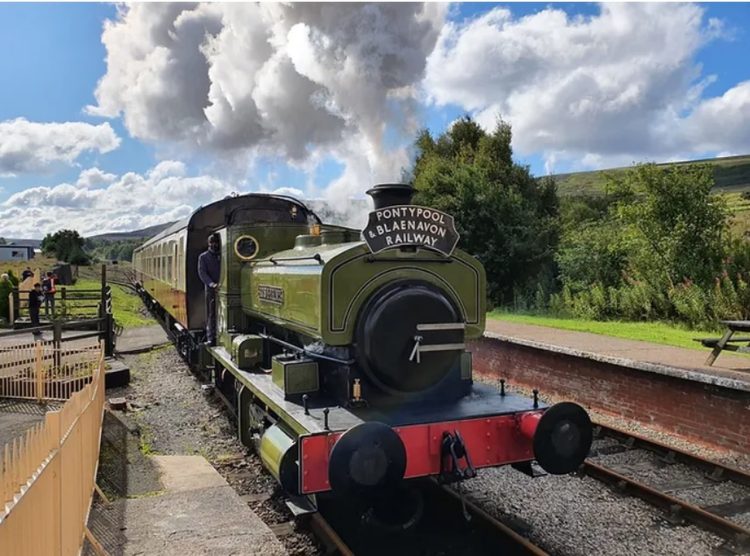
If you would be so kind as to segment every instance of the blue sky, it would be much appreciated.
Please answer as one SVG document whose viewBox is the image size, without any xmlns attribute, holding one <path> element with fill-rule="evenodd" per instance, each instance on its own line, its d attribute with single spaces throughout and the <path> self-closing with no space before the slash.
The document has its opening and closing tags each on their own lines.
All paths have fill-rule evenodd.
<svg viewBox="0 0 750 556">
<path fill-rule="evenodd" d="M 292 6 L 284 16 L 284 46 L 263 56 L 252 71 L 244 64 L 263 50 L 262 41 L 244 57 L 231 57 L 242 33 L 257 37 L 267 31 L 244 22 L 261 19 L 222 7 L 200 7 L 189 12 L 203 34 L 177 22 L 179 14 L 147 6 L 121 14 L 110 4 L 0 4 L 0 124 L 6 132 L 0 139 L 0 235 L 31 233 L 38 235 L 59 223 L 35 216 L 21 225 L 22 208 L 58 201 L 81 227 L 91 226 L 82 213 L 102 204 L 95 191 L 117 186 L 130 171 L 140 180 L 143 195 L 154 195 L 133 219 L 114 212 L 110 221 L 124 228 L 178 215 L 208 198 L 175 194 L 179 187 L 196 188 L 191 179 L 215 179 L 220 192 L 292 187 L 306 195 L 339 197 L 361 193 L 374 179 L 387 178 L 408 163 L 410 137 L 418 126 L 439 133 L 457 117 L 469 113 L 488 128 L 499 113 L 513 124 L 515 156 L 536 174 L 619 165 L 642 160 L 664 160 L 749 152 L 750 140 L 740 125 L 750 113 L 747 83 L 750 79 L 750 4 L 659 5 L 644 15 L 648 7 L 606 7 L 581 3 L 457 4 L 428 18 L 433 28 L 410 27 L 412 14 L 383 13 L 395 21 L 366 38 L 329 34 L 338 25 L 317 14 L 299 15 Z M 384 53 L 377 60 L 384 75 L 396 75 L 397 86 L 384 85 L 366 103 L 353 100 L 370 95 L 361 82 L 343 83 L 337 57 L 343 52 L 367 71 L 374 71 L 366 56 L 373 44 Z M 270 79 L 294 72 L 291 91 L 311 87 L 304 104 Z M 68 122 L 85 124 L 67 144 L 48 124 Z M 131 46 L 138 43 L 149 57 L 161 49 L 173 63 L 143 62 Z M 315 33 L 343 40 L 338 50 L 325 50 Z M 96 168 L 102 177 L 90 185 L 82 185 L 81 172 Z M 176 39 L 158 39 L 156 29 L 171 29 L 177 24 Z M 253 106 L 247 126 L 240 125 L 243 102 Z M 208 35 L 217 40 L 207 65 L 205 50 Z M 88 190 L 69 198 L 61 183 Z M 161 188 L 174 194 L 170 205 L 156 197 Z M 115 21 L 116 31 L 103 38 L 105 20 Z M 56 140 L 62 143 L 42 156 L 38 151 Z M 389 45 L 402 39 L 407 42 L 394 55 Z M 342 26 L 369 15 L 355 12 Z M 625 75 L 620 81 L 608 70 L 619 67 Z M 390 69 L 383 60 L 404 56 Z M 211 101 L 217 112 L 202 111 Z M 600 57 L 592 45 L 603 43 Z M 16 122 L 20 117 L 38 127 Z M 412 43 L 414 32 L 425 34 Z M 217 68 L 231 68 L 219 76 Z"/>
</svg>

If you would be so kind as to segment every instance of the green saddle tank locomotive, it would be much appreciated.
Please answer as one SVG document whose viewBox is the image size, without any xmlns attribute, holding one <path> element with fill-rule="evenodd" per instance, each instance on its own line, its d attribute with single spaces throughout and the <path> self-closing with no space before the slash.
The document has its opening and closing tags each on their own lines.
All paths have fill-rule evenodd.
<svg viewBox="0 0 750 556">
<path fill-rule="evenodd" d="M 567 402 L 548 407 L 539 401 L 498 390 L 472 380 L 472 359 L 465 342 L 482 337 L 485 324 L 485 273 L 480 261 L 455 247 L 458 239 L 451 215 L 411 204 L 412 188 L 398 184 L 382 184 L 368 191 L 376 204 L 364 231 L 325 224 L 299 200 L 279 195 L 251 194 L 227 198 L 202 208 L 145 243 L 133 253 L 137 284 L 148 305 L 163 319 L 189 363 L 211 376 L 217 389 L 236 416 L 241 442 L 257 447 L 265 465 L 300 506 L 315 507 L 317 494 L 328 492 L 363 501 L 386 496 L 402 487 L 406 480 L 431 476 L 447 483 L 472 478 L 478 468 L 509 465 L 530 473 L 533 459 L 549 473 L 560 474 L 575 471 L 589 451 L 592 433 L 589 417 L 580 406 Z M 217 232 L 221 239 L 221 277 L 217 297 L 217 345 L 204 344 L 205 314 L 202 285 L 197 276 L 197 260 L 209 234 Z"/>
</svg>

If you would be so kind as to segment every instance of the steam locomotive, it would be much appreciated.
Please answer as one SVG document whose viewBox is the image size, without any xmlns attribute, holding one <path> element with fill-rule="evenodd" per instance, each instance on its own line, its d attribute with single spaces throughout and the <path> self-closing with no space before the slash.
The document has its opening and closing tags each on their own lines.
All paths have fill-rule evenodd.
<svg viewBox="0 0 750 556">
<path fill-rule="evenodd" d="M 279 195 L 251 194 L 227 198 L 201 208 L 145 243 L 133 253 L 137 285 L 147 303 L 164 320 L 186 360 L 212 377 L 215 387 L 236 416 L 241 442 L 258 449 L 263 463 L 301 508 L 314 510 L 318 494 L 331 492 L 349 499 L 370 500 L 389 496 L 411 479 L 432 476 L 445 483 L 470 479 L 479 468 L 508 465 L 530 474 L 533 459 L 548 473 L 563 474 L 577 469 L 588 452 L 592 437 L 591 422 L 583 407 L 567 402 L 550 407 L 534 399 L 495 389 L 472 380 L 472 358 L 465 341 L 482 337 L 485 325 L 486 276 L 480 261 L 457 248 L 458 236 L 451 215 L 411 203 L 412 187 L 400 184 L 381 184 L 368 191 L 375 203 L 364 231 L 325 224 L 299 200 Z M 204 344 L 205 315 L 203 287 L 197 275 L 197 258 L 214 231 L 221 237 L 221 278 L 218 293 L 216 346 Z"/>
</svg>

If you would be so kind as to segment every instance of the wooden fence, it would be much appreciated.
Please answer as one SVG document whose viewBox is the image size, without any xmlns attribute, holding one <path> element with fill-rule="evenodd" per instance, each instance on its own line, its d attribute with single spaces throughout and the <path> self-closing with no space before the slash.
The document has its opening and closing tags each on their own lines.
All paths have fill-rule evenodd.
<svg viewBox="0 0 750 556">
<path fill-rule="evenodd" d="M 92 318 L 96 318 L 102 314 L 103 305 L 111 304 L 111 287 L 107 285 L 100 289 L 77 289 L 60 286 L 54 297 L 55 305 L 51 315 L 46 314 L 45 306 L 41 306 L 40 315 L 43 320 L 51 316 L 56 319 L 69 320 Z M 9 293 L 9 322 L 14 323 L 22 319 L 29 320 L 28 299 L 30 289 L 20 286 Z"/>
<path fill-rule="evenodd" d="M 23 556 L 72 555 L 79 554 L 82 546 L 94 488 L 98 461 L 104 403 L 104 354 L 100 347 L 96 366 L 86 385 L 80 390 L 72 394 L 60 410 L 47 413 L 43 422 L 30 429 L 23 437 L 5 445 L 0 454 L 2 465 L 0 479 L 0 553 L 4 556 Z"/>
<path fill-rule="evenodd" d="M 92 339 L 78 341 L 77 347 L 68 347 L 53 341 L 44 342 L 40 341 L 22 344 L 11 347 L 0 347 L 0 398 L 31 399 L 38 401 L 51 400 L 63 401 L 89 383 L 98 365 L 101 349 Z"/>
</svg>

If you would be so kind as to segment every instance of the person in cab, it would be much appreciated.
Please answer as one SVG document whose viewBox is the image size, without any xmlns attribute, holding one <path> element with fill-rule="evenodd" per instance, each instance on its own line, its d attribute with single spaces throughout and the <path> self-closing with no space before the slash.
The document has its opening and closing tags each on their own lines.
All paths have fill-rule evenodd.
<svg viewBox="0 0 750 556">
<path fill-rule="evenodd" d="M 206 313 L 206 341 L 208 345 L 214 346 L 216 342 L 216 293 L 219 287 L 220 273 L 220 236 L 216 233 L 212 233 L 208 239 L 208 249 L 199 256 L 198 263 L 198 274 L 204 286 Z"/>
</svg>

